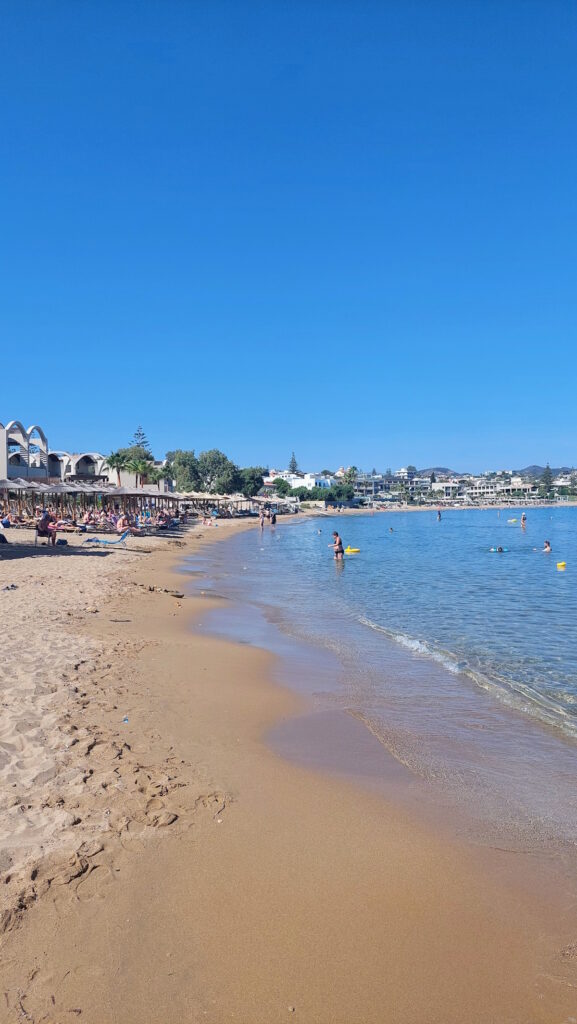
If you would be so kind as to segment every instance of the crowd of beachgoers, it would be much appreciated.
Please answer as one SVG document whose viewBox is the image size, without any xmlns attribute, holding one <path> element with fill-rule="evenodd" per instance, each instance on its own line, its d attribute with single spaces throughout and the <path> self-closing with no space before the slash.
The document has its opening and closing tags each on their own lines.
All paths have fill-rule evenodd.
<svg viewBox="0 0 577 1024">
<path fill-rule="evenodd" d="M 187 515 L 182 511 L 177 515 L 164 508 L 145 507 L 135 512 L 107 506 L 87 508 L 80 512 L 75 508 L 65 509 L 49 506 L 36 506 L 32 509 L 17 511 L 5 507 L 0 514 L 0 529 L 5 532 L 11 529 L 34 528 L 38 536 L 55 545 L 58 533 L 75 533 L 98 532 L 123 534 L 127 531 L 134 536 L 142 535 L 154 530 L 165 530 L 183 525 L 187 522 Z"/>
</svg>

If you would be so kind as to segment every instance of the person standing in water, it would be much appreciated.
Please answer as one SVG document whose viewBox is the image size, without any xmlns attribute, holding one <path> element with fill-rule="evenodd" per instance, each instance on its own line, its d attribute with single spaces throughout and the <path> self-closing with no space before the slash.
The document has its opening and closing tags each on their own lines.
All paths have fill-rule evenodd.
<svg viewBox="0 0 577 1024">
<path fill-rule="evenodd" d="M 437 513 L 437 521 L 441 521 L 442 517 L 441 514 L 441 510 L 439 509 Z"/>
<path fill-rule="evenodd" d="M 527 519 L 526 514 L 524 511 L 521 516 L 521 528 L 524 529 L 526 528 L 526 523 Z"/>
<path fill-rule="evenodd" d="M 333 547 L 334 555 L 335 560 L 340 561 L 344 559 L 344 548 L 342 540 L 340 536 L 337 531 L 333 531 L 333 535 L 334 541 L 328 545 Z"/>
<path fill-rule="evenodd" d="M 552 549 L 551 544 L 549 540 L 545 540 L 544 543 L 543 553 L 551 553 Z"/>
</svg>

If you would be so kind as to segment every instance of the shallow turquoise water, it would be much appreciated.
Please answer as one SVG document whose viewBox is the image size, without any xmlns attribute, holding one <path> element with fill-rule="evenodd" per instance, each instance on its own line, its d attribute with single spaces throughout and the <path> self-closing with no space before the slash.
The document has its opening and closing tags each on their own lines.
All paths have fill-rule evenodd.
<svg viewBox="0 0 577 1024">
<path fill-rule="evenodd" d="M 278 634 L 314 644 L 333 656 L 332 670 L 295 681 L 309 685 L 319 698 L 355 712 L 400 761 L 427 779 L 443 780 L 466 800 L 474 792 L 481 807 L 487 793 L 498 794 L 502 816 L 562 826 L 565 834 L 577 836 L 577 799 L 574 785 L 577 726 L 577 509 L 527 509 L 527 529 L 520 530 L 520 510 L 446 511 L 437 523 L 436 512 L 376 514 L 352 518 L 343 515 L 279 525 L 232 537 L 227 543 L 214 546 L 195 566 L 209 572 L 211 586 L 230 597 L 243 598 L 241 619 L 228 621 L 227 631 L 267 647 L 267 622 Z M 345 542 L 361 552 L 336 564 L 328 545 L 337 526 Z M 294 664 L 292 674 L 308 675 L 307 659 Z M 551 540 L 553 554 L 545 555 L 541 550 L 545 539 Z M 489 550 L 500 545 L 509 549 L 501 555 Z M 557 571 L 557 561 L 568 563 L 565 572 Z"/>
<path fill-rule="evenodd" d="M 228 552 L 225 560 L 242 560 L 243 587 L 249 582 L 254 598 L 277 608 L 294 627 L 300 627 L 309 638 L 316 637 L 339 643 L 357 625 L 379 632 L 409 649 L 438 660 L 450 671 L 464 670 L 503 698 L 577 736 L 577 509 L 529 509 L 526 530 L 519 527 L 520 511 L 449 511 L 438 523 L 435 513 L 404 513 L 353 518 L 335 517 L 301 523 L 297 529 L 283 527 L 236 539 L 237 552 Z M 343 566 L 334 563 L 328 545 L 332 530 L 338 526 L 346 544 L 362 549 L 358 555 L 347 557 Z M 545 537 L 551 541 L 554 553 L 547 555 L 541 551 Z M 490 547 L 507 547 L 505 554 L 490 553 Z M 567 561 L 565 572 L 557 571 L 557 561 Z"/>
</svg>

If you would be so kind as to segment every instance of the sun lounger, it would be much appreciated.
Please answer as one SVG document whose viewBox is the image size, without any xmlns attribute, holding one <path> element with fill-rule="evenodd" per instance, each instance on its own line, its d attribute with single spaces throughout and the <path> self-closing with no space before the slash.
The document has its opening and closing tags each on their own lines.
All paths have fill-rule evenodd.
<svg viewBox="0 0 577 1024">
<path fill-rule="evenodd" d="M 115 540 L 110 540 L 94 537 L 89 537 L 84 540 L 82 546 L 89 544 L 96 544 L 110 546 L 115 546 L 121 544 L 126 546 L 126 540 L 130 535 L 130 530 L 126 530 Z"/>
</svg>

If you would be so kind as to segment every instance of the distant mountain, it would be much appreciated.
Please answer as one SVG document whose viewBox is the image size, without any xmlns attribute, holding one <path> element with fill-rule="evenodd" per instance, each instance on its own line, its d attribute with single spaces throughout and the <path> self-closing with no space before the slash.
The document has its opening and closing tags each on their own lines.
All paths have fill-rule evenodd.
<svg viewBox="0 0 577 1024">
<path fill-rule="evenodd" d="M 514 469 L 513 474 L 536 479 L 541 477 L 546 467 L 538 465 L 532 465 L 515 471 Z M 554 477 L 561 474 L 572 473 L 572 467 L 550 467 Z"/>
<path fill-rule="evenodd" d="M 430 468 L 422 469 L 417 471 L 417 476 L 430 476 L 433 472 L 436 476 L 439 475 L 446 475 L 458 477 L 463 475 L 446 467 L 432 467 Z"/>
</svg>

